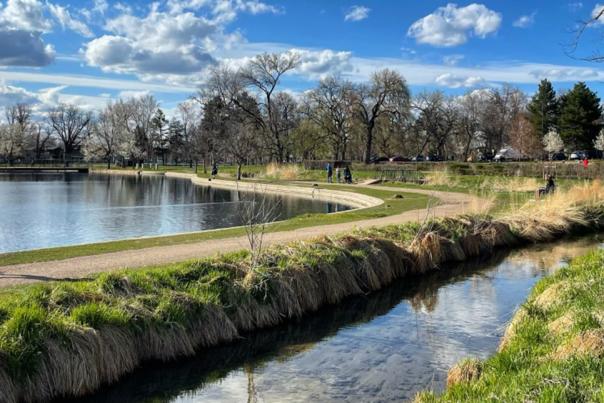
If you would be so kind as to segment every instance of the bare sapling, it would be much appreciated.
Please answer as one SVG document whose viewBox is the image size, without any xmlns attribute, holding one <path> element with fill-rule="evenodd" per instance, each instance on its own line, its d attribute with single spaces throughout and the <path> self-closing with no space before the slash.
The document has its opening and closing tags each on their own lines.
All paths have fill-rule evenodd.
<svg viewBox="0 0 604 403">
<path fill-rule="evenodd" d="M 244 228 L 251 253 L 251 269 L 256 268 L 264 245 L 264 237 L 267 230 L 267 226 L 279 218 L 279 208 L 281 204 L 280 200 L 267 196 L 267 192 L 260 190 L 255 185 L 252 191 L 241 193 L 238 214 Z"/>
</svg>

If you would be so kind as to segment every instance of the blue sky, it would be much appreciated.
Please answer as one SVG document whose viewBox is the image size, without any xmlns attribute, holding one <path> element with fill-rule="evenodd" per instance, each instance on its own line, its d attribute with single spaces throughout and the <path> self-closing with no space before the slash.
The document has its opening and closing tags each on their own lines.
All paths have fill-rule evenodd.
<svg viewBox="0 0 604 403">
<path fill-rule="evenodd" d="M 86 108 L 98 108 L 115 97 L 153 93 L 169 111 L 203 84 L 208 66 L 214 65 L 239 66 L 259 52 L 298 52 L 303 64 L 285 79 L 283 89 L 298 93 L 312 86 L 323 76 L 334 73 L 356 82 L 367 80 L 372 71 L 387 67 L 399 71 L 407 80 L 413 92 L 436 88 L 454 94 L 478 88 L 496 86 L 506 82 L 520 87 L 529 93 L 533 92 L 539 79 L 548 77 L 559 90 L 569 88 L 577 80 L 587 81 L 592 88 L 603 92 L 604 65 L 571 57 L 565 51 L 573 40 L 577 22 L 588 18 L 602 6 L 589 1 L 494 1 L 450 3 L 432 0 L 376 1 L 224 0 L 178 0 L 118 2 L 109 0 L 60 1 L 4 0 L 0 2 L 0 106 L 15 102 L 31 102 L 42 110 L 59 102 L 74 102 Z M 575 56 L 585 56 L 597 51 L 602 41 L 603 25 L 595 24 L 587 31 Z"/>
</svg>

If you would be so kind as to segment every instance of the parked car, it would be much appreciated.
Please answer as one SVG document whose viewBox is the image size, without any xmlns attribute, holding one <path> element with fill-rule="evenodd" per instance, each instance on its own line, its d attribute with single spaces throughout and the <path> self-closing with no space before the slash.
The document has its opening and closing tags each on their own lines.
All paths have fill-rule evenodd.
<svg viewBox="0 0 604 403">
<path fill-rule="evenodd" d="M 411 159 L 406 157 L 400 156 L 397 156 L 390 158 L 390 162 L 407 162 L 411 161 Z"/>
<path fill-rule="evenodd" d="M 519 152 L 515 150 L 512 148 L 504 148 L 499 150 L 499 152 L 495 155 L 494 160 L 495 162 L 516 161 L 522 160 L 525 159 L 523 155 Z"/>
<path fill-rule="evenodd" d="M 384 162 L 388 162 L 391 160 L 387 157 L 383 156 L 384 157 L 375 157 L 371 159 L 371 163 L 376 164 L 382 163 Z"/>
<path fill-rule="evenodd" d="M 426 161 L 433 161 L 431 162 L 440 161 L 444 161 L 443 157 L 437 155 L 431 154 L 433 155 L 429 155 L 426 157 Z"/>
<path fill-rule="evenodd" d="M 556 153 L 555 153 L 551 156 L 551 160 L 554 161 L 563 161 L 567 159 L 566 155 L 562 152 L 558 152 Z"/>
<path fill-rule="evenodd" d="M 583 150 L 578 150 L 580 151 L 573 151 L 570 155 L 569 159 L 572 160 L 582 160 L 589 157 L 588 154 L 588 152 Z"/>
<path fill-rule="evenodd" d="M 423 162 L 425 160 L 424 156 L 420 155 L 418 155 L 412 158 L 413 163 L 414 162 Z"/>
</svg>

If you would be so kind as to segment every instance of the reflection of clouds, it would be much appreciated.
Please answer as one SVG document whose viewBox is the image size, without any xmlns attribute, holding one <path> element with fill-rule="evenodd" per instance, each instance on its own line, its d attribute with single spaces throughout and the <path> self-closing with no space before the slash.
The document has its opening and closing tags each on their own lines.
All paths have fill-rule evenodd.
<svg viewBox="0 0 604 403">
<path fill-rule="evenodd" d="M 518 251 L 493 268 L 474 273 L 439 288 L 420 290 L 423 299 L 429 299 L 434 305 L 426 309 L 426 303 L 416 297 L 417 308 L 412 307 L 409 299 L 403 300 L 386 314 L 359 325 L 342 328 L 335 335 L 313 345 L 300 349 L 300 353 L 283 360 L 276 357 L 254 371 L 254 381 L 259 400 L 270 402 L 341 401 L 381 401 L 410 399 L 420 390 L 427 388 L 442 389 L 448 368 L 460 360 L 469 356 L 485 358 L 495 351 L 506 324 L 540 276 L 544 274 L 537 257 L 543 250 L 521 252 L 525 259 L 521 260 Z M 247 401 L 247 375 L 240 369 L 218 383 L 213 384 L 175 401 Z M 583 253 L 590 243 L 570 243 L 566 251 L 571 256 Z"/>
<path fill-rule="evenodd" d="M 54 175 L 23 178 L 15 180 L 0 180 L 0 206 L 3 210 L 0 220 L 0 252 L 103 241 L 145 236 L 171 234 L 240 225 L 241 221 L 237 205 L 238 195 L 236 191 L 218 189 L 206 186 L 197 186 L 188 180 L 158 176 L 81 175 Z M 328 204 L 324 202 L 281 196 L 266 196 L 275 200 L 283 200 L 281 219 L 304 213 L 324 212 Z"/>
</svg>

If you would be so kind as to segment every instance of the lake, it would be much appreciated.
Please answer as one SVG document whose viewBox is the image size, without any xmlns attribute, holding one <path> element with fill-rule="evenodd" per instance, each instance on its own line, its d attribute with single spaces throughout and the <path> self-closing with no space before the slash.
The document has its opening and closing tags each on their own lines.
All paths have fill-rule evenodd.
<svg viewBox="0 0 604 403">
<path fill-rule="evenodd" d="M 132 176 L 69 173 L 65 174 L 12 174 L 0 175 L 0 253 L 148 236 L 154 236 L 236 226 L 242 223 L 242 206 L 250 200 L 249 195 L 241 192 L 194 185 L 190 180 L 157 176 Z M 347 206 L 315 200 L 269 195 L 266 200 L 278 206 L 274 219 L 281 220 L 308 213 L 329 213 L 348 210 Z"/>
</svg>

